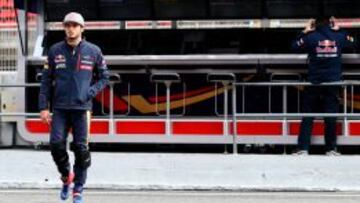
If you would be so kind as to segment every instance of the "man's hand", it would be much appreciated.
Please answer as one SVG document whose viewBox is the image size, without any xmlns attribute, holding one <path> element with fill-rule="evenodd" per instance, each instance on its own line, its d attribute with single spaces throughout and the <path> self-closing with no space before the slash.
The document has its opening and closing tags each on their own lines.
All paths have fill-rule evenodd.
<svg viewBox="0 0 360 203">
<path fill-rule="evenodd" d="M 49 110 L 42 110 L 40 113 L 40 117 L 43 122 L 43 123 L 50 124 L 51 119 Z"/>
<path fill-rule="evenodd" d="M 337 20 L 334 16 L 332 16 L 329 21 L 330 21 L 331 27 L 331 29 L 336 31 L 340 30 L 340 27 Z"/>
<path fill-rule="evenodd" d="M 315 30 L 315 19 L 311 19 L 306 23 L 305 28 L 302 32 L 305 34 L 306 34 Z"/>
</svg>

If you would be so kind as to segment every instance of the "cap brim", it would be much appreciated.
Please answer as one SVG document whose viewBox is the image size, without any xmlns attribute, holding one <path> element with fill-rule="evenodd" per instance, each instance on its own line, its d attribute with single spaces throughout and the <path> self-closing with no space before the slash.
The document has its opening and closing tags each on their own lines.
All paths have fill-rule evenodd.
<svg viewBox="0 0 360 203">
<path fill-rule="evenodd" d="M 85 26 L 84 25 L 75 21 L 64 21 L 63 23 L 64 25 L 69 23 L 73 23 L 81 26 Z"/>
</svg>

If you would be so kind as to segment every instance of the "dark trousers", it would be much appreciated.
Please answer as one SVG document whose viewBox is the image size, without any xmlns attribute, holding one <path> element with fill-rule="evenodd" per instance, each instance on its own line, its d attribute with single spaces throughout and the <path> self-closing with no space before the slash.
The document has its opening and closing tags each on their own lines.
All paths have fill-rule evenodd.
<svg viewBox="0 0 360 203">
<path fill-rule="evenodd" d="M 339 108 L 339 102 L 338 98 L 339 92 L 339 87 L 331 86 L 312 86 L 305 88 L 305 93 L 303 99 L 303 113 L 337 113 Z M 299 150 L 309 150 L 311 142 L 311 136 L 313 125 L 314 117 L 305 117 L 302 119 L 298 141 L 298 146 Z M 324 131 L 325 138 L 326 150 L 328 151 L 336 149 L 336 139 L 337 141 L 336 132 L 336 117 L 324 117 L 325 125 L 325 133 Z"/>
<path fill-rule="evenodd" d="M 73 142 L 71 147 L 74 152 L 75 156 L 75 163 L 73 169 L 75 174 L 75 178 L 74 183 L 80 185 L 84 185 L 86 181 L 87 173 L 87 169 L 90 165 L 90 155 L 88 143 L 89 139 L 90 116 L 90 112 L 85 110 L 75 110 L 55 109 L 53 113 L 51 127 L 50 141 L 51 153 L 59 171 L 63 177 L 67 177 L 70 171 L 70 164 L 66 146 L 68 135 L 70 128 L 73 135 Z"/>
</svg>

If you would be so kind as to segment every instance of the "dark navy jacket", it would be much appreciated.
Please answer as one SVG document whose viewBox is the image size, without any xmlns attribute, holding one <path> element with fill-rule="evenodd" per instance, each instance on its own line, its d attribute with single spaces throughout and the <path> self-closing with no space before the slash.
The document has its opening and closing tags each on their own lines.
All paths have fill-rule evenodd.
<svg viewBox="0 0 360 203">
<path fill-rule="evenodd" d="M 103 56 L 99 47 L 89 42 L 82 40 L 78 46 L 74 48 L 67 44 L 66 41 L 62 41 L 54 45 L 49 49 L 47 61 L 44 66 L 42 74 L 42 78 L 39 97 L 39 110 L 49 109 L 50 94 L 52 94 L 53 109 L 67 109 L 92 110 L 92 98 L 96 96 L 108 83 L 109 79 L 109 73 Z"/>
<path fill-rule="evenodd" d="M 318 84 L 324 82 L 331 82 L 340 81 L 342 78 L 342 61 L 341 57 L 344 48 L 354 46 L 354 39 L 343 30 L 334 31 L 328 26 L 323 26 L 318 28 L 314 31 L 306 34 L 301 33 L 293 43 L 292 48 L 296 51 L 304 51 L 308 53 L 309 59 L 309 65 L 308 78 L 311 83 Z"/>
</svg>

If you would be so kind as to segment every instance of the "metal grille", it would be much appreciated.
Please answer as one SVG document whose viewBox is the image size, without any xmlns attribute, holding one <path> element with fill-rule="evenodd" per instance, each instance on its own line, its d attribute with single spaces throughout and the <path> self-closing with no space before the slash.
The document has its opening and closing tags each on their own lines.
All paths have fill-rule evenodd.
<svg viewBox="0 0 360 203">
<path fill-rule="evenodd" d="M 9 72 L 13 72 L 17 70 L 17 54 L 19 45 L 18 34 L 16 27 L 15 12 L 14 5 L 12 0 L 0 0 L 0 73 Z"/>
</svg>

